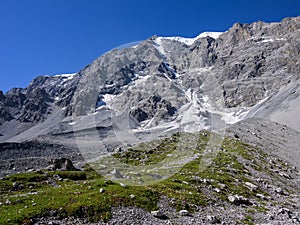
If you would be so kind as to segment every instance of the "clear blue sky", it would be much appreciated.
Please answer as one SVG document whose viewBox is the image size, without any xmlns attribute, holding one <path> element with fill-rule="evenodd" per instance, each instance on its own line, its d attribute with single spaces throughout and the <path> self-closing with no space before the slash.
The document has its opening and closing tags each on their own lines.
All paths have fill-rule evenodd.
<svg viewBox="0 0 300 225">
<path fill-rule="evenodd" d="M 26 87 L 32 79 L 38 75 L 76 72 L 105 52 L 122 44 L 147 38 L 155 34 L 163 36 L 177 35 L 187 37 L 193 37 L 204 31 L 226 31 L 234 22 L 250 23 L 258 20 L 262 20 L 267 22 L 278 21 L 285 17 L 300 15 L 300 0 L 216 0 L 212 1 L 206 0 L 86 0 L 0 0 L 0 86 L 0 90 L 6 91 L 13 87 Z"/>
</svg>

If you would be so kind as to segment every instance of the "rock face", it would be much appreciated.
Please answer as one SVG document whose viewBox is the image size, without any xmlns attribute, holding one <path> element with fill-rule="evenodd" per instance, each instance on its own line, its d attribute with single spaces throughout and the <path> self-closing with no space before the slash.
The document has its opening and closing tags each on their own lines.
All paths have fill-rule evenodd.
<svg viewBox="0 0 300 225">
<path fill-rule="evenodd" d="M 130 115 L 135 118 L 138 122 L 141 122 L 156 117 L 161 118 L 166 120 L 174 115 L 176 111 L 176 108 L 171 106 L 173 105 L 168 101 L 163 99 L 159 96 L 150 96 L 149 98 L 144 101 L 141 101 L 137 108 L 130 111 Z"/>
<path fill-rule="evenodd" d="M 62 74 L 64 75 L 48 76 L 39 76 L 32 81 L 28 87 L 24 88 L 13 88 L 6 93 L 0 92 L 0 124 L 7 124 L 0 128 L 4 134 L 5 139 L 12 137 L 19 133 L 21 133 L 31 127 L 42 123 L 55 111 L 64 107 L 70 103 L 74 91 L 74 87 L 78 81 L 79 73 L 76 77 L 75 74 Z"/>
<path fill-rule="evenodd" d="M 47 114 L 51 114 L 52 110 L 55 106 L 64 106 L 68 104 L 68 99 L 72 97 L 69 89 L 73 88 L 69 87 L 77 83 L 69 78 L 74 78 L 74 74 L 65 74 L 63 75 L 58 75 L 53 77 L 47 76 L 40 76 L 34 79 L 27 88 L 14 88 L 9 91 L 4 95 L 2 91 L 0 94 L 0 102 L 1 112 L 5 112 L 9 116 L 4 117 L 0 117 L 5 121 L 9 121 L 15 119 L 21 122 L 30 122 L 34 123 L 43 122 L 47 118 Z"/>
</svg>

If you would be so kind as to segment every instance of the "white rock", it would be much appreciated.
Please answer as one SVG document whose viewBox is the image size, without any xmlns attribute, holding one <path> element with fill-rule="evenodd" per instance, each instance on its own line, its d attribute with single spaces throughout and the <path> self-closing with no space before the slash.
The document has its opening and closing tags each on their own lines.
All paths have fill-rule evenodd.
<svg viewBox="0 0 300 225">
<path fill-rule="evenodd" d="M 278 214 L 290 213 L 290 210 L 287 208 L 282 208 L 278 210 Z"/>
<path fill-rule="evenodd" d="M 256 196 L 262 199 L 267 200 L 268 199 L 265 195 L 257 193 Z"/>
<path fill-rule="evenodd" d="M 279 187 L 278 187 L 274 189 L 276 193 L 283 194 L 283 189 Z"/>
<path fill-rule="evenodd" d="M 236 197 L 231 195 L 229 197 L 228 195 L 228 200 L 231 202 L 235 202 L 236 201 Z"/>
<path fill-rule="evenodd" d="M 131 199 L 135 198 L 135 195 L 131 194 L 130 197 Z"/>
<path fill-rule="evenodd" d="M 221 222 L 220 221 L 217 217 L 211 215 L 207 215 L 207 217 L 208 221 L 212 224 L 216 224 Z"/>
<path fill-rule="evenodd" d="M 159 210 L 155 211 L 151 211 L 151 215 L 155 217 L 160 218 L 164 216 L 163 212 Z"/>
<path fill-rule="evenodd" d="M 253 184 L 249 182 L 245 182 L 246 187 L 247 187 L 252 190 L 256 190 L 258 187 L 258 186 Z"/>
<path fill-rule="evenodd" d="M 218 183 L 218 185 L 219 185 L 221 189 L 225 189 L 226 187 L 226 185 L 222 183 Z"/>
<path fill-rule="evenodd" d="M 120 183 L 120 186 L 123 187 L 127 187 L 127 185 L 126 184 Z"/>
<path fill-rule="evenodd" d="M 12 202 L 8 199 L 5 201 L 6 206 L 7 205 L 11 205 Z"/>
<path fill-rule="evenodd" d="M 215 188 L 214 191 L 218 193 L 222 192 L 221 191 L 219 188 Z"/>
<path fill-rule="evenodd" d="M 279 176 L 280 175 L 288 179 L 292 178 L 291 177 L 290 175 L 283 172 L 279 172 Z"/>
<path fill-rule="evenodd" d="M 181 216 L 188 216 L 189 214 L 190 213 L 186 210 L 180 210 L 179 213 Z"/>
</svg>

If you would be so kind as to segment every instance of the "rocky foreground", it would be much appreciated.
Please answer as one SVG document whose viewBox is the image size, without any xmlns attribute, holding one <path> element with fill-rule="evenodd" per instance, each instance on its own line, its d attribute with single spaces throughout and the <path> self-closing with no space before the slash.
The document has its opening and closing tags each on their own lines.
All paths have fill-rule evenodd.
<svg viewBox="0 0 300 225">
<path fill-rule="evenodd" d="M 76 169 L 69 159 L 53 160 L 47 168 L 35 171 L 7 176 L 0 180 L 0 209 L 1 215 L 0 224 L 165 224 L 300 224 L 299 199 L 299 171 L 285 160 L 244 143 L 237 138 L 225 137 L 220 148 L 213 151 L 212 163 L 202 169 L 209 139 L 218 138 L 218 135 L 204 131 L 199 133 L 191 134 L 178 133 L 164 139 L 159 146 L 153 147 L 151 143 L 131 148 L 124 152 L 116 152 L 113 156 L 131 165 L 148 165 L 161 160 L 171 153 L 179 140 L 185 140 L 186 145 L 181 147 L 188 149 L 191 142 L 198 140 L 197 144 L 193 150 L 198 157 L 188 163 L 176 174 L 165 180 L 145 186 L 130 186 L 125 183 L 119 183 L 117 178 L 123 175 L 121 171 L 115 171 L 116 180 L 109 181 L 104 179 L 88 165 Z"/>
</svg>

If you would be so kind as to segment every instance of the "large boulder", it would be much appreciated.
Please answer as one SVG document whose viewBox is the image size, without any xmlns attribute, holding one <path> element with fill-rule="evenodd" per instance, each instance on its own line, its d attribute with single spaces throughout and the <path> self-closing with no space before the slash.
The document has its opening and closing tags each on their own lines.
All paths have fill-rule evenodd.
<svg viewBox="0 0 300 225">
<path fill-rule="evenodd" d="M 66 158 L 61 158 L 57 159 L 52 159 L 51 162 L 52 163 L 50 167 L 49 168 L 53 170 L 57 170 L 72 171 L 78 171 L 78 169 L 73 165 L 72 161 Z"/>
</svg>

